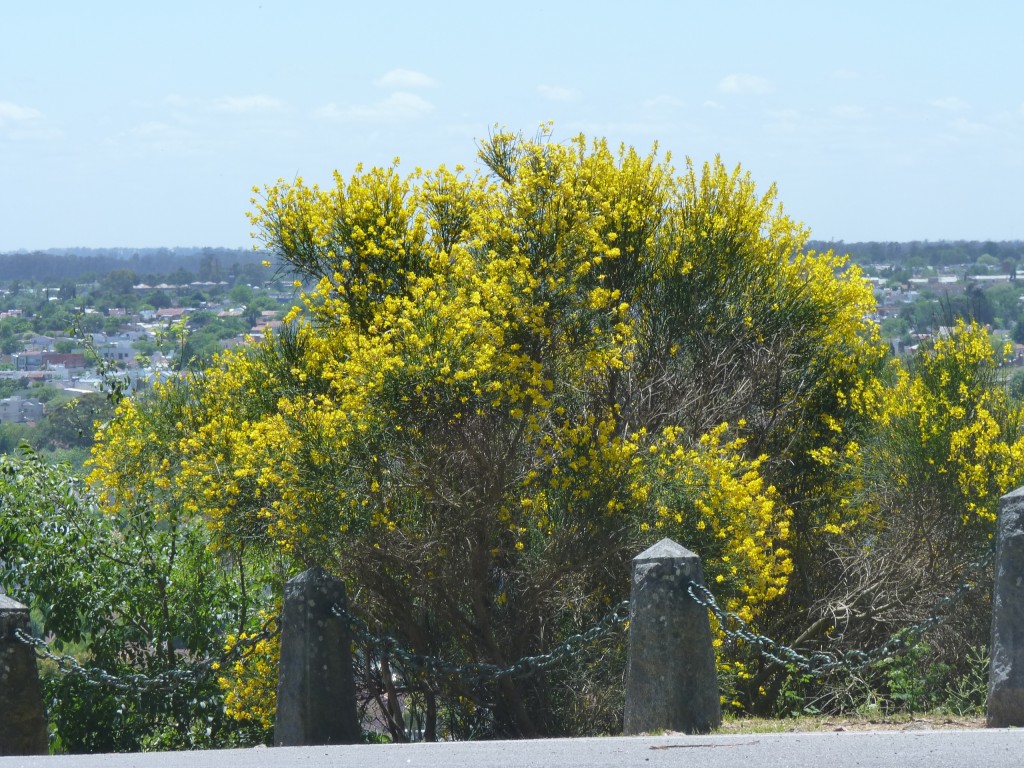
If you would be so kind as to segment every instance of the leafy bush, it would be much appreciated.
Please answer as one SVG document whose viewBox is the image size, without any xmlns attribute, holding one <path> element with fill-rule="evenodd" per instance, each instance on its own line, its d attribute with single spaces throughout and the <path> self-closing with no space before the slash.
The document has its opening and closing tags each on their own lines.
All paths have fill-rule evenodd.
<svg viewBox="0 0 1024 768">
<path fill-rule="evenodd" d="M 79 480 L 64 466 L 52 465 L 25 449 L 20 456 L 0 457 L 0 580 L 6 591 L 31 607 L 38 634 L 47 638 L 57 655 L 72 651 L 87 674 L 59 672 L 54 664 L 43 664 L 53 745 L 56 751 L 95 752 L 222 746 L 266 741 L 267 732 L 225 717 L 222 692 L 207 661 L 221 657 L 226 634 L 256 624 L 255 601 L 265 599 L 261 586 L 271 565 L 264 559 L 211 553 L 204 519 L 146 515 L 142 509 L 131 515 L 106 514 Z M 97 682 L 99 670 L 130 681 L 127 691 Z M 173 685 L 148 686 L 134 682 L 133 674 L 149 680 L 175 675 Z"/>
</svg>

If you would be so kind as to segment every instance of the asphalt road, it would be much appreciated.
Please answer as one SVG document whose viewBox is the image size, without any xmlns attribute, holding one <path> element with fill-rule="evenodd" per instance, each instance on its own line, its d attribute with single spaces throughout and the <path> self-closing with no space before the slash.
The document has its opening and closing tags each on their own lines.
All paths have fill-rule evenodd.
<svg viewBox="0 0 1024 768">
<path fill-rule="evenodd" d="M 591 766 L 599 768 L 686 766 L 709 768 L 752 766 L 768 768 L 845 768 L 875 766 L 890 768 L 944 768 L 948 766 L 1021 768 L 1024 764 L 1024 729 L 809 733 L 642 737 L 509 741 L 229 750 L 218 751 L 57 757 L 0 757 L 0 768 L 124 768 L 131 765 L 146 768 L 268 768 L 287 765 L 305 768 L 413 768 L 431 766 L 450 768 L 552 768 L 564 766 Z"/>
</svg>

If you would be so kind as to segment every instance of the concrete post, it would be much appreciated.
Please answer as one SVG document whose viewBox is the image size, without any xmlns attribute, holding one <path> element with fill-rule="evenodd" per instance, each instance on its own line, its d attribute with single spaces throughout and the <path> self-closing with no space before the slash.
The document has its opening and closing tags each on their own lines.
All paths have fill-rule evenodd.
<svg viewBox="0 0 1024 768">
<path fill-rule="evenodd" d="M 35 653 L 34 649 L 14 636 L 17 629 L 30 633 L 31 628 L 28 608 L 5 595 L 0 594 L 0 756 L 48 755 L 48 740 L 46 719 L 42 699 Z"/>
<path fill-rule="evenodd" d="M 990 674 L 987 710 L 987 727 L 1024 727 L 1024 486 L 1002 497 L 999 501 L 990 656 Z"/>
<path fill-rule="evenodd" d="M 686 587 L 690 580 L 703 584 L 702 566 L 698 556 L 667 537 L 633 559 L 632 582 L 624 723 L 624 734 L 631 735 L 669 730 L 690 733 L 706 733 L 721 726 L 720 698 L 708 611 L 688 596 Z"/>
<path fill-rule="evenodd" d="M 289 580 L 285 586 L 281 630 L 281 650 L 275 726 L 275 744 L 279 746 L 305 746 L 360 743 L 363 738 L 357 715 L 352 663 L 350 632 L 346 622 L 333 613 L 332 605 L 346 606 L 344 583 L 320 569 L 315 567 Z"/>
</svg>

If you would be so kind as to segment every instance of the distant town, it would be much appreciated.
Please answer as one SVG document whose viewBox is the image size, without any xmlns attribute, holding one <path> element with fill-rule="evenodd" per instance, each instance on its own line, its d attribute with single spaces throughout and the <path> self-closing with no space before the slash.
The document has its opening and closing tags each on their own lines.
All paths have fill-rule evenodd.
<svg viewBox="0 0 1024 768">
<path fill-rule="evenodd" d="M 1002 350 L 1007 343 L 1013 346 L 1012 362 L 1019 366 L 1024 360 L 1024 281 L 1018 281 L 1018 270 L 1024 271 L 1024 241 L 996 242 L 989 241 L 925 242 L 904 243 L 811 243 L 816 250 L 832 249 L 847 254 L 872 284 L 877 305 L 872 318 L 879 323 L 881 335 L 890 345 L 894 354 L 902 356 L 914 353 L 920 344 L 942 334 L 959 319 L 975 321 L 989 329 L 995 349 Z M 1018 383 L 1024 394 L 1024 377 Z"/>
<path fill-rule="evenodd" d="M 266 256 L 244 249 L 64 249 L 0 254 L 0 453 L 14 452 L 22 442 L 81 466 L 91 444 L 93 422 L 109 416 L 111 406 L 104 392 L 104 371 L 114 372 L 134 390 L 188 367 L 202 368 L 221 351 L 244 344 L 281 325 L 283 316 L 299 301 L 291 276 L 275 264 L 265 265 Z M 1009 343 L 1013 351 L 1006 373 L 1006 383 L 1024 395 L 1024 280 L 1017 281 L 1018 267 L 1024 270 L 1024 242 L 809 243 L 810 248 L 848 253 L 873 285 L 878 308 L 873 316 L 895 355 L 912 355 L 921 343 L 942 334 L 960 318 L 974 320 L 988 327 L 999 350 Z"/>
<path fill-rule="evenodd" d="M 81 465 L 91 444 L 93 422 L 112 412 L 104 388 L 113 374 L 132 391 L 188 367 L 202 368 L 224 350 L 245 344 L 282 324 L 282 319 L 299 297 L 290 277 L 251 252 L 198 249 L 170 251 L 159 249 L 128 255 L 52 253 L 0 254 L 0 453 L 14 452 L 23 442 Z M 141 271 L 162 266 L 164 271 Z M 46 272 L 64 275 L 43 277 Z"/>
</svg>

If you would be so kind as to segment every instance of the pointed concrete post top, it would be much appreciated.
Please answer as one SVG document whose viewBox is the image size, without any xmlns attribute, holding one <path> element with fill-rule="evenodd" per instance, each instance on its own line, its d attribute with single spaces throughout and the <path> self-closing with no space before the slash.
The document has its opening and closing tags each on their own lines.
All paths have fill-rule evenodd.
<svg viewBox="0 0 1024 768">
<path fill-rule="evenodd" d="M 320 566 L 314 566 L 307 569 L 288 580 L 288 583 L 302 584 L 307 583 L 318 584 L 327 581 L 333 581 L 338 580 Z"/>
<path fill-rule="evenodd" d="M 1024 485 L 1011 491 L 1001 497 L 1001 500 L 1005 500 L 1011 502 L 1018 502 L 1024 499 Z"/>
<path fill-rule="evenodd" d="M 997 528 L 1000 530 L 1007 526 L 1015 529 L 1018 525 L 1018 521 L 1024 517 L 1024 485 L 1002 496 L 998 501 Z"/>
<path fill-rule="evenodd" d="M 287 580 L 284 586 L 286 594 L 297 595 L 304 594 L 311 600 L 318 602 L 324 600 L 344 604 L 346 600 L 346 589 L 343 580 L 333 575 L 319 566 L 314 566 Z"/>
<path fill-rule="evenodd" d="M 23 611 L 28 611 L 27 606 L 26 606 L 4 594 L 0 594 L 0 612 Z"/>
<path fill-rule="evenodd" d="M 634 557 L 633 562 L 637 562 L 683 559 L 699 559 L 698 555 L 669 538 L 664 538 L 638 555 Z"/>
</svg>

